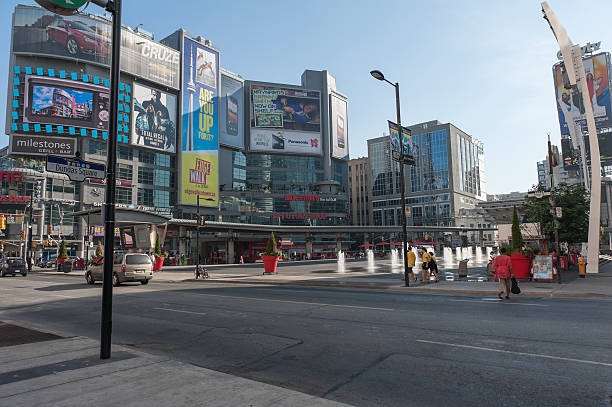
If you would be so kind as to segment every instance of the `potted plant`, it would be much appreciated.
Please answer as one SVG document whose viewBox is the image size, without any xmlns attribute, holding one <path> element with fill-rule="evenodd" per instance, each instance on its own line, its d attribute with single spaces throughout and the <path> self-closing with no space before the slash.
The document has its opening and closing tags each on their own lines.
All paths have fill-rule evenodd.
<svg viewBox="0 0 612 407">
<path fill-rule="evenodd" d="M 164 258 L 162 254 L 160 245 L 159 234 L 156 234 L 155 246 L 154 253 L 155 261 L 153 265 L 153 271 L 161 271 L 163 266 Z"/>
<path fill-rule="evenodd" d="M 72 264 L 71 263 L 67 261 L 69 259 L 67 251 L 66 244 L 65 240 L 62 240 L 60 244 L 59 251 L 57 259 L 57 263 L 58 271 L 62 271 L 66 273 L 70 272 L 72 268 Z"/>
<path fill-rule="evenodd" d="M 275 238 L 273 233 L 273 231 L 267 241 L 267 246 L 262 256 L 262 258 L 264 265 L 264 274 L 275 274 L 277 266 L 278 261 L 278 257 L 281 256 L 281 253 L 277 251 L 277 246 Z"/>
<path fill-rule="evenodd" d="M 527 279 L 529 278 L 532 260 L 532 255 L 530 258 L 523 253 L 523 246 L 524 244 L 520 228 L 520 225 L 516 205 L 513 210 L 512 231 L 512 250 L 510 256 L 514 275 L 516 278 Z"/>
</svg>

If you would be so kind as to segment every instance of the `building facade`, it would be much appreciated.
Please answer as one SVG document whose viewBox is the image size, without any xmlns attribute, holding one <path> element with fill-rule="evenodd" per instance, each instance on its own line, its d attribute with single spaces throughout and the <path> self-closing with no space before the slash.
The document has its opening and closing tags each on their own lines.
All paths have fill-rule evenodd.
<svg viewBox="0 0 612 407">
<path fill-rule="evenodd" d="M 348 184 L 350 207 L 350 220 L 351 224 L 356 226 L 367 225 L 372 225 L 371 211 L 372 191 L 370 180 L 371 172 L 369 164 L 369 160 L 366 156 L 349 160 L 348 165 Z"/>
</svg>

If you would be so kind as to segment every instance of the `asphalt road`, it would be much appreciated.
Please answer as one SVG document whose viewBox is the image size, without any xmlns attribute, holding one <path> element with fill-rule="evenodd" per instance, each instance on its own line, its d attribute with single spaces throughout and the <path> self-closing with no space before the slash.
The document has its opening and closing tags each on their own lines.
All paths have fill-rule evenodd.
<svg viewBox="0 0 612 407">
<path fill-rule="evenodd" d="M 213 369 L 359 406 L 492 406 L 556 406 L 565 405 L 610 406 L 612 402 L 612 301 L 599 299 L 518 298 L 499 302 L 496 298 L 339 289 L 249 286 L 191 283 L 162 283 L 153 281 L 149 286 L 127 285 L 114 289 L 113 342 Z M 74 276 L 38 275 L 0 279 L 0 320 L 23 322 L 63 333 L 99 338 L 101 285 L 88 286 Z"/>
</svg>

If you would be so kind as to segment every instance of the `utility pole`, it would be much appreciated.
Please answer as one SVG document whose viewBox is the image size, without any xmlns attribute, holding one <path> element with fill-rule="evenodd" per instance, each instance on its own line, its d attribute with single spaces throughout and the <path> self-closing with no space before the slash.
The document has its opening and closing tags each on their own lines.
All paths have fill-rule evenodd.
<svg viewBox="0 0 612 407">
<path fill-rule="evenodd" d="M 33 215 L 34 193 L 34 186 L 33 184 L 30 202 L 29 212 L 28 235 L 27 259 L 28 273 L 32 272 L 32 253 L 33 231 Z"/>
<path fill-rule="evenodd" d="M 200 251 L 199 253 L 200 246 L 199 242 L 200 234 L 200 210 L 199 212 L 200 206 L 200 195 L 197 195 L 197 223 L 196 250 L 196 258 L 197 256 L 196 263 L 196 276 L 197 276 L 199 272 L 200 258 Z"/>
<path fill-rule="evenodd" d="M 554 187 L 553 164 L 552 149 L 550 139 L 550 135 L 548 135 L 548 163 L 549 167 L 550 187 L 550 192 L 549 199 L 552 213 L 553 217 L 553 223 L 555 242 L 555 249 L 557 254 L 556 258 L 557 258 L 558 267 L 557 273 L 558 283 L 561 284 L 562 283 L 561 278 L 560 255 L 560 251 L 558 229 L 558 222 L 556 210 L 556 204 L 554 194 Z"/>
</svg>

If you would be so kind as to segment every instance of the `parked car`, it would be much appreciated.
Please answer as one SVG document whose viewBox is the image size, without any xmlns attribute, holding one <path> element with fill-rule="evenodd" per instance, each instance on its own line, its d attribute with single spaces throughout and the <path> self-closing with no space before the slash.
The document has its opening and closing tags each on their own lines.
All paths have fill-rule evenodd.
<svg viewBox="0 0 612 407">
<path fill-rule="evenodd" d="M 64 47 L 70 56 L 76 57 L 80 53 L 104 57 L 110 56 L 111 43 L 107 38 L 97 33 L 90 27 L 78 21 L 70 21 L 59 18 L 47 27 L 47 40 L 50 42 L 55 42 Z"/>
<path fill-rule="evenodd" d="M 51 259 L 44 261 L 42 267 L 45 268 L 56 268 L 57 264 L 57 263 L 56 259 Z"/>
<path fill-rule="evenodd" d="M 124 282 L 134 282 L 139 281 L 142 285 L 147 284 L 153 277 L 151 258 L 147 255 L 142 253 L 125 253 L 123 254 L 115 254 L 113 260 L 113 269 L 112 282 L 115 287 Z M 103 281 L 104 258 L 98 258 L 89 266 L 86 272 L 85 277 L 88 284 L 93 284 L 97 281 Z"/>
<path fill-rule="evenodd" d="M 26 262 L 21 258 L 13 257 L 9 257 L 0 259 L 0 278 L 10 274 L 14 276 L 15 274 L 20 273 L 23 277 L 27 276 L 28 271 Z"/>
</svg>

